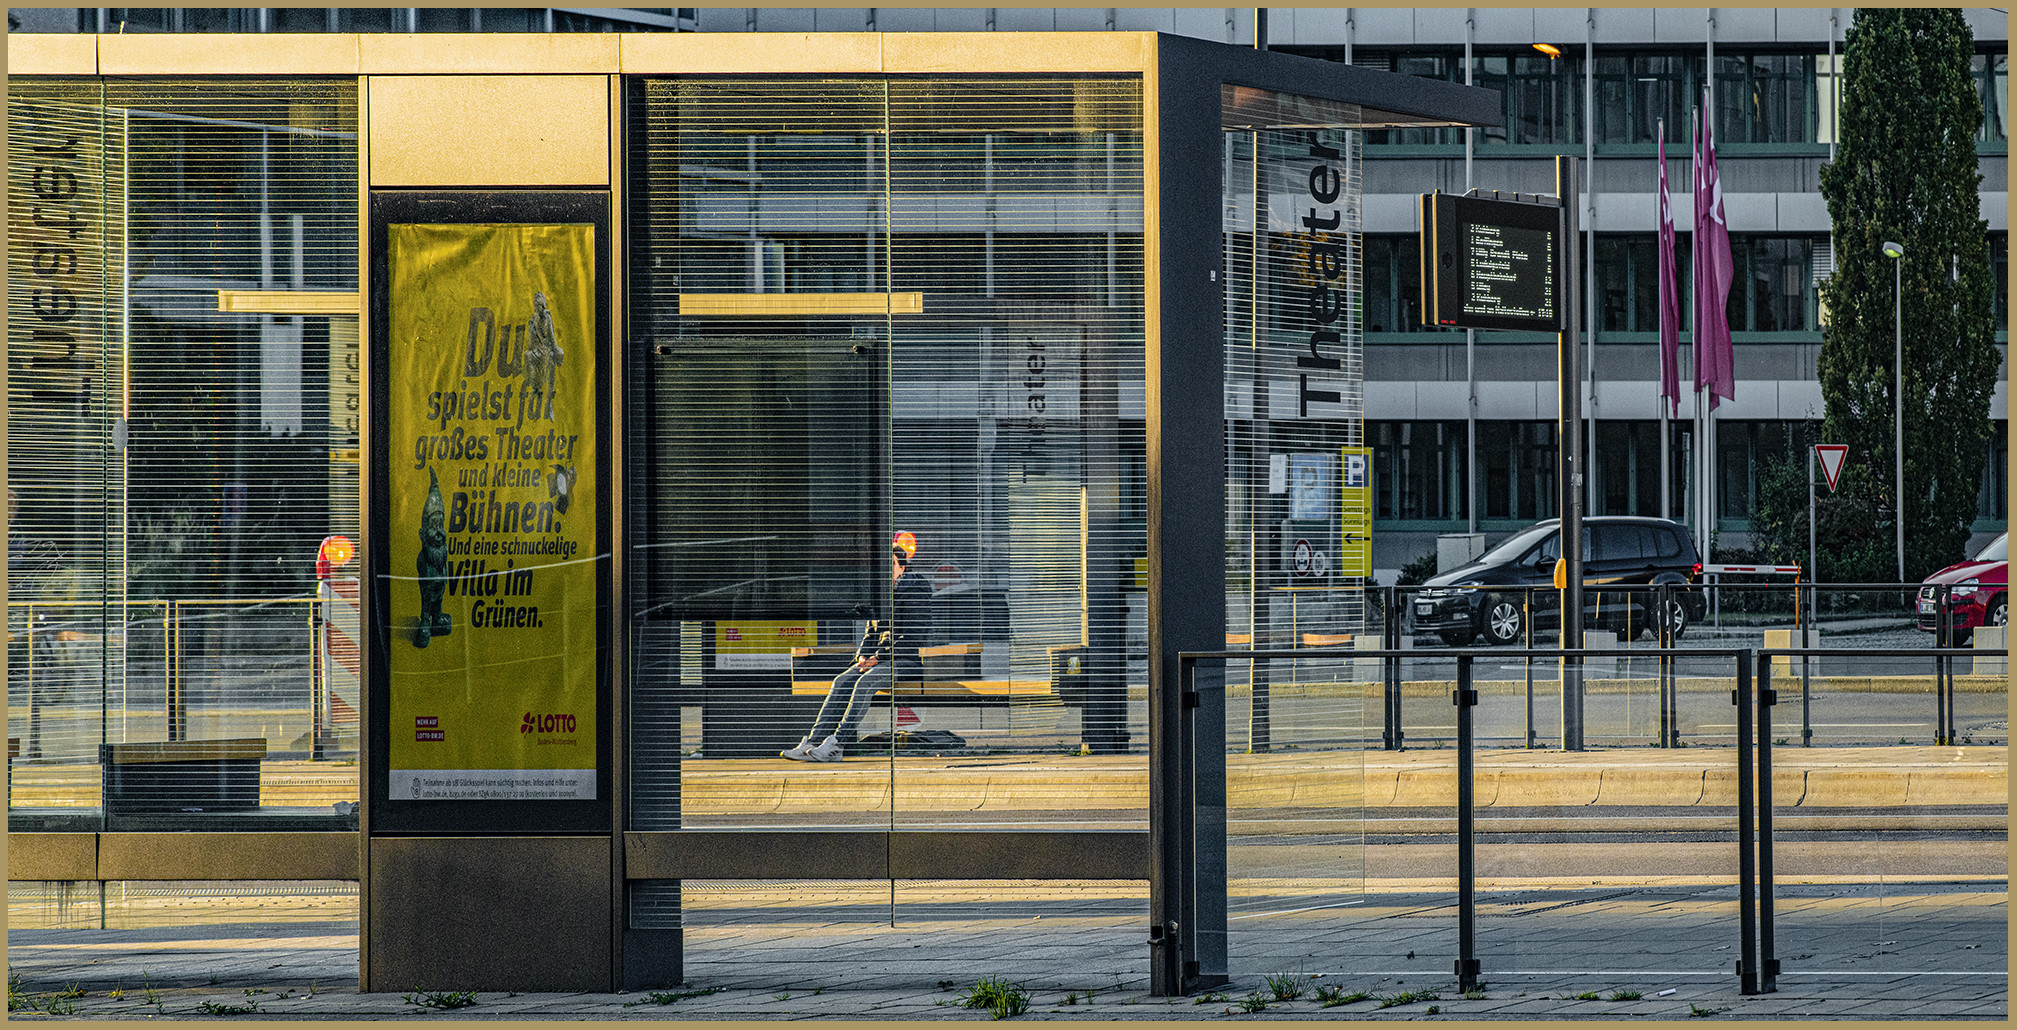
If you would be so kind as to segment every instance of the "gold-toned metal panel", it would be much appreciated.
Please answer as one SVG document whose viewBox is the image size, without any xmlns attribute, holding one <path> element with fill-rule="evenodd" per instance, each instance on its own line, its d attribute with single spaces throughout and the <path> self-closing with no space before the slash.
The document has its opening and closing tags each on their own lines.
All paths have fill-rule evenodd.
<svg viewBox="0 0 2017 1030">
<path fill-rule="evenodd" d="M 98 878 L 108 880 L 354 880 L 359 876 L 359 834 L 349 831 L 321 832 L 161 832 L 105 833 L 99 835 Z"/>
<path fill-rule="evenodd" d="M 1012 73 L 1035 72 L 1061 73 L 1142 72 L 1152 52 L 1148 45 L 1150 33 L 1063 32 L 981 33 L 888 33 L 883 35 L 883 70 L 892 73 Z"/>
<path fill-rule="evenodd" d="M 931 831 L 890 834 L 890 877 L 898 879 L 1088 879 L 1147 880 L 1149 875 L 1150 857 L 1147 831 L 1040 831 L 1004 832 Z"/>
<path fill-rule="evenodd" d="M 632 832 L 625 834 L 627 880 L 682 879 L 1105 879 L 1138 880 L 1148 878 L 1149 850 L 1145 831 L 1048 832 L 725 831 Z"/>
<path fill-rule="evenodd" d="M 369 157 L 371 187 L 607 186 L 609 178 L 609 126 L 607 77 L 596 75 L 373 76 L 369 76 Z"/>
<path fill-rule="evenodd" d="M 217 311 L 223 313 L 294 315 L 358 315 L 361 307 L 360 294 L 352 292 L 222 290 L 217 290 Z"/>
<path fill-rule="evenodd" d="M 616 986 L 613 911 L 617 892 L 611 878 L 611 837 L 378 837 L 371 840 L 365 982 L 369 991 L 397 991 L 454 984 L 458 989 L 484 991 L 613 991 Z"/>
<path fill-rule="evenodd" d="M 92 880 L 97 878 L 98 833 L 9 833 L 7 843 L 8 880 L 13 881 L 47 881 Z"/>
<path fill-rule="evenodd" d="M 724 879 L 879 879 L 887 877 L 887 833 L 882 831 L 839 831 L 801 832 L 720 830 L 714 831 L 629 832 L 624 835 L 626 854 L 625 877 L 630 880 L 717 878 Z"/>
<path fill-rule="evenodd" d="M 97 36 L 76 34 L 10 33 L 6 37 L 7 76 L 87 76 L 97 74 Z"/>
<path fill-rule="evenodd" d="M 680 294 L 678 301 L 678 313 L 683 316 L 752 316 L 757 317 L 815 315 L 902 315 L 923 313 L 922 294 L 918 292 L 866 293 Z"/>
<path fill-rule="evenodd" d="M 625 74 L 711 74 L 873 73 L 882 70 L 882 45 L 880 33 L 634 33 L 620 35 L 621 69 Z"/>
<path fill-rule="evenodd" d="M 193 33 L 185 34 L 110 34 L 97 36 L 101 75 L 353 75 L 358 73 L 358 35 L 352 34 L 266 33 Z"/>
<path fill-rule="evenodd" d="M 425 74 L 615 74 L 619 69 L 620 44 L 615 33 L 371 33 L 358 36 L 359 70 L 368 75 Z"/>
</svg>

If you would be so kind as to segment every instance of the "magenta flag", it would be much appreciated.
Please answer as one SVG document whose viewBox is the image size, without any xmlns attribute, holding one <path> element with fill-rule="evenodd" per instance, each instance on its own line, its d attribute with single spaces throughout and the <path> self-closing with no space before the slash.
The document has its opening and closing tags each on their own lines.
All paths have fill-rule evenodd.
<svg viewBox="0 0 2017 1030">
<path fill-rule="evenodd" d="M 1711 389 L 1710 408 L 1715 409 L 1721 399 L 1734 399 L 1733 351 L 1726 306 L 1732 284 L 1733 264 L 1708 111 L 1706 105 L 1701 115 L 1701 135 L 1695 182 L 1695 217 L 1694 252 L 1696 263 L 1695 383 L 1697 390 Z"/>
<path fill-rule="evenodd" d="M 1658 202 L 1659 206 L 1659 339 L 1661 363 L 1661 396 L 1669 406 L 1671 415 L 1677 415 L 1680 396 L 1678 364 L 1680 318 L 1676 261 L 1676 234 L 1662 137 L 1658 152 L 1659 178 Z"/>
</svg>

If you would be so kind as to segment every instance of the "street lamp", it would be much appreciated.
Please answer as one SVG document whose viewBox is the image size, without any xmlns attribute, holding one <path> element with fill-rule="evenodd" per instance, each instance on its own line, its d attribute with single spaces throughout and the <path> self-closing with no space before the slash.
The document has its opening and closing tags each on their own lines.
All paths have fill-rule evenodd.
<svg viewBox="0 0 2017 1030">
<path fill-rule="evenodd" d="M 1902 373 L 1902 257 L 1905 251 L 1901 243 L 1886 241 L 1881 244 L 1883 254 L 1894 261 L 1894 440 L 1895 484 L 1894 521 L 1899 582 L 1905 582 L 1905 566 L 1903 510 L 1905 498 L 1904 494 L 1902 412 L 1903 406 Z"/>
</svg>

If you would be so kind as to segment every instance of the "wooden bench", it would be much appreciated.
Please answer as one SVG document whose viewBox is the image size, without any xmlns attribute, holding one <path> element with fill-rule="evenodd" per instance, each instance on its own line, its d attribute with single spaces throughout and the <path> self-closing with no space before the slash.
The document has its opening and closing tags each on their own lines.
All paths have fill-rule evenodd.
<svg viewBox="0 0 2017 1030">
<path fill-rule="evenodd" d="M 104 804 L 107 814 L 193 810 L 210 811 L 257 809 L 259 805 L 260 765 L 268 752 L 265 738 L 232 738 L 226 739 L 105 744 L 100 746 Z"/>
<path fill-rule="evenodd" d="M 925 704 L 978 705 L 988 706 L 1015 703 L 1056 705 L 1069 703 L 1055 693 L 1051 679 L 993 680 L 980 678 L 981 643 L 956 643 L 918 648 L 924 679 L 899 681 L 890 689 L 879 690 L 876 694 L 899 701 L 907 706 Z M 855 649 L 843 646 L 794 648 L 792 692 L 793 696 L 824 696 L 831 687 L 832 679 L 799 678 L 813 663 L 800 660 L 823 656 L 838 656 L 842 661 L 830 663 L 835 677 L 848 666 Z M 1082 649 L 1081 644 L 1048 648 L 1055 666 L 1057 656 Z"/>
</svg>

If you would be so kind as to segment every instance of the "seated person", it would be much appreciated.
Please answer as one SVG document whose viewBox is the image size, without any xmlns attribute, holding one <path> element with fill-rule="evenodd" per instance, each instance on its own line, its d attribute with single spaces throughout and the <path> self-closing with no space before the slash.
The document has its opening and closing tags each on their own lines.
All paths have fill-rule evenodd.
<svg viewBox="0 0 2017 1030">
<path fill-rule="evenodd" d="M 800 744 L 779 754 L 792 761 L 840 762 L 844 751 L 839 737 L 852 737 L 871 705 L 874 694 L 898 681 L 917 681 L 923 679 L 918 645 L 929 636 L 932 627 L 931 586 L 923 575 L 910 572 L 918 542 L 911 532 L 898 532 L 892 542 L 893 618 L 870 621 L 856 652 L 856 662 L 834 680 L 814 724 Z"/>
</svg>

